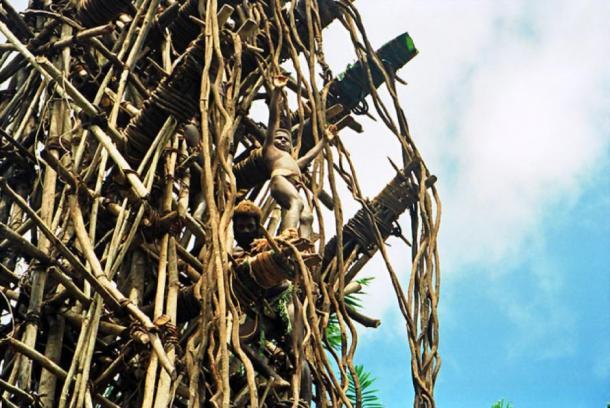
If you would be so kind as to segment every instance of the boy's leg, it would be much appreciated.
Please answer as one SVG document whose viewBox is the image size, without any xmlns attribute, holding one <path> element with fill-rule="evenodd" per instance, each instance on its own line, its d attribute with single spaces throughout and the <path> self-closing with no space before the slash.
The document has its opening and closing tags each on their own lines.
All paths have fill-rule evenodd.
<svg viewBox="0 0 610 408">
<path fill-rule="evenodd" d="M 300 214 L 300 220 L 299 233 L 302 238 L 311 239 L 311 237 L 313 230 L 312 226 L 313 222 L 313 215 L 307 204 L 303 204 L 303 207 Z"/>
<path fill-rule="evenodd" d="M 282 221 L 282 229 L 284 230 L 288 228 L 297 228 L 299 223 L 303 206 L 303 202 L 295 186 L 283 176 L 279 175 L 274 175 L 271 180 L 270 187 L 271 195 L 285 211 Z"/>
</svg>

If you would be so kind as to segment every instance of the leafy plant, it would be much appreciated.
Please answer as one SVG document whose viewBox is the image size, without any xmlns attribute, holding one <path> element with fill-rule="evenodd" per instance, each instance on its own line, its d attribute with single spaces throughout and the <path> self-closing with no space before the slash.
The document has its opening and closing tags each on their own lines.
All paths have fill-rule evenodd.
<svg viewBox="0 0 610 408">
<path fill-rule="evenodd" d="M 341 332 L 339 324 L 337 317 L 333 314 L 329 319 L 328 324 L 326 328 L 326 337 L 331 348 L 338 352 L 341 347 Z"/>
<path fill-rule="evenodd" d="M 362 365 L 356 365 L 355 370 L 361 392 L 361 408 L 384 408 L 378 396 L 378 390 L 371 387 L 376 380 L 370 372 L 366 371 Z M 338 352 L 341 348 L 341 332 L 338 320 L 336 314 L 331 314 L 326 330 L 326 338 L 331 348 Z M 365 293 L 361 291 L 347 295 L 344 299 L 346 306 L 355 309 L 363 308 L 360 296 Z M 357 398 L 354 380 L 350 372 L 347 395 L 353 406 L 357 406 Z M 356 280 L 363 287 L 367 286 L 374 278 L 373 277 Z"/>
<path fill-rule="evenodd" d="M 513 408 L 511 403 L 506 401 L 503 399 L 501 399 L 493 404 L 491 408 Z"/>
<path fill-rule="evenodd" d="M 331 314 L 326 330 L 326 337 L 332 349 L 336 351 L 339 351 L 341 347 L 341 332 L 338 320 L 336 314 Z M 346 306 L 350 307 L 353 309 L 358 309 L 362 308 L 362 305 L 360 296 L 366 293 L 364 292 L 357 292 L 347 295 L 344 299 Z M 368 278 L 364 278 L 356 280 L 364 289 L 375 277 L 369 277 Z"/>
<path fill-rule="evenodd" d="M 373 385 L 376 380 L 370 372 L 366 371 L 362 365 L 356 365 L 355 368 L 356 373 L 361 392 L 361 403 L 362 408 L 383 408 L 381 401 L 377 394 L 378 390 L 373 388 Z M 355 386 L 353 378 L 350 373 L 349 379 L 347 395 L 354 407 L 357 406 L 357 399 Z"/>
<path fill-rule="evenodd" d="M 367 293 L 363 291 L 359 291 L 361 292 L 356 292 L 345 296 L 345 304 L 353 308 L 354 309 L 358 309 L 362 307 L 361 299 L 360 296 Z M 366 278 L 359 279 L 355 281 L 364 288 L 369 285 L 369 284 L 375 277 L 368 277 Z"/>
</svg>

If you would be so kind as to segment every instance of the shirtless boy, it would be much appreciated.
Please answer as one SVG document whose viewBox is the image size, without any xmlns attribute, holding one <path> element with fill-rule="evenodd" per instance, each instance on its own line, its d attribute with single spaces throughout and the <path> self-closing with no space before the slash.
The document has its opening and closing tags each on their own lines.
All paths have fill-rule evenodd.
<svg viewBox="0 0 610 408">
<path fill-rule="evenodd" d="M 331 131 L 302 157 L 296 160 L 292 155 L 292 140 L 290 130 L 280 128 L 280 108 L 283 88 L 287 82 L 287 77 L 280 75 L 273 77 L 273 88 L 271 96 L 269 121 L 267 133 L 263 148 L 263 158 L 271 174 L 270 187 L 271 195 L 285 211 L 282 229 L 299 227 L 299 233 L 302 238 L 310 239 L 312 232 L 313 214 L 299 194 L 298 189 L 301 185 L 301 172 L 319 153 L 326 143 L 332 136 Z"/>
</svg>

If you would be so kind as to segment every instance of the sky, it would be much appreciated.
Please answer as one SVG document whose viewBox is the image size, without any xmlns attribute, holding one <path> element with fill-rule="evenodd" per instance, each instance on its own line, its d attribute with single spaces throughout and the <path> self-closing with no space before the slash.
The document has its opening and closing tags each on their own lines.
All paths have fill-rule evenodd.
<svg viewBox="0 0 610 408">
<path fill-rule="evenodd" d="M 435 390 L 438 407 L 489 407 L 500 398 L 512 402 L 513 407 L 601 407 L 610 402 L 610 323 L 607 317 L 610 306 L 610 177 L 610 59 L 610 3 L 605 1 L 398 1 L 356 2 L 375 48 L 407 30 L 421 53 L 398 73 L 409 84 L 399 89 L 414 140 L 432 173 L 436 175 L 443 206 L 440 242 L 442 279 L 440 311 L 440 351 L 443 362 Z M 361 331 L 357 360 L 377 377 L 376 385 L 385 407 L 411 406 L 413 396 L 405 331 L 383 264 L 376 258 L 360 276 L 376 276 L 365 301 L 368 314 L 383 318 L 381 328 Z M 358 168 L 376 169 L 359 172 L 364 192 L 372 198 L 393 174 L 385 156 L 401 157 L 394 136 L 369 119 L 359 119 L 365 127 L 365 134 L 342 135 Z M 355 57 L 340 26 L 335 25 L 328 29 L 326 58 L 337 73 Z M 390 254 L 405 283 L 410 264 L 406 247 L 390 239 Z M 409 226 L 408 217 L 402 217 L 402 226 Z"/>
<path fill-rule="evenodd" d="M 610 1 L 534 0 L 431 0 L 356 1 L 374 48 L 408 30 L 421 53 L 398 73 L 409 84 L 398 88 L 414 140 L 432 173 L 436 175 L 443 206 L 440 246 L 442 277 L 440 312 L 440 350 L 443 361 L 435 390 L 438 407 L 489 407 L 500 398 L 512 402 L 514 408 L 541 407 L 603 407 L 610 402 L 610 256 L 610 116 Z M 383 319 L 381 328 L 361 331 L 356 363 L 362 364 L 377 378 L 376 385 L 385 407 L 410 407 L 413 398 L 406 335 L 384 266 L 376 257 L 359 276 L 375 276 L 365 298 L 366 314 Z M 386 156 L 401 162 L 397 140 L 377 122 L 359 117 L 366 133 L 341 132 L 357 167 L 364 194 L 373 197 L 393 175 Z M 345 31 L 336 22 L 325 32 L 326 58 L 335 74 L 356 58 Z M 410 263 L 409 250 L 399 242 L 390 240 L 390 254 L 406 285 Z M 358 207 L 345 199 L 346 220 Z M 401 218 L 402 226 L 409 226 L 407 217 Z"/>
</svg>

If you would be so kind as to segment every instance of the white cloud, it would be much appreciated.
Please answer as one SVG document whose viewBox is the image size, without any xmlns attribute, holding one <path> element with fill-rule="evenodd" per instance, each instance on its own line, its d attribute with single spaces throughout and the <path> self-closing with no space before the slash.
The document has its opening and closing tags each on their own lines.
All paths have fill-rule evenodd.
<svg viewBox="0 0 610 408">
<path fill-rule="evenodd" d="M 609 141 L 607 124 L 601 131 L 599 121 L 603 105 L 607 101 L 610 65 L 602 55 L 609 50 L 606 39 L 610 37 L 610 28 L 605 23 L 610 15 L 610 7 L 599 2 L 574 3 L 566 1 L 553 3 L 503 2 L 410 2 L 398 8 L 392 1 L 358 4 L 375 44 L 379 45 L 408 27 L 422 53 L 400 73 L 411 84 L 401 90 L 414 137 L 432 171 L 439 174 L 444 208 L 443 243 L 446 264 L 456 265 L 468 262 L 498 262 L 516 250 L 539 224 L 545 209 L 564 195 L 578 193 L 583 182 L 605 152 Z M 371 168 L 372 163 L 381 170 L 375 172 L 359 171 L 365 192 L 373 196 L 392 174 L 384 155 L 397 155 L 396 141 L 380 125 L 366 122 L 367 135 L 349 136 L 354 160 L 362 169 Z M 336 56 L 329 52 L 328 60 Z"/>
<path fill-rule="evenodd" d="M 597 58 L 598 49 L 610 35 L 610 31 L 595 23 L 599 15 L 585 15 L 578 5 L 571 7 L 565 3 L 549 11 L 552 15 L 529 22 L 536 34 L 534 40 L 520 39 L 501 32 L 495 44 L 496 49 L 475 67 L 470 84 L 470 97 L 464 98 L 468 108 L 464 110 L 455 135 L 458 140 L 454 145 L 458 173 L 455 185 L 447 186 L 446 209 L 456 213 L 447 217 L 445 237 L 451 239 L 467 234 L 468 255 L 453 243 L 447 243 L 450 260 L 480 262 L 499 261 L 520 248 L 525 239 L 540 223 L 540 217 L 547 206 L 557 201 L 560 196 L 578 193 L 587 173 L 595 169 L 595 163 L 606 151 L 609 136 L 596 127 L 595 116 L 607 90 L 603 88 L 604 82 L 610 81 L 607 62 Z"/>
<path fill-rule="evenodd" d="M 610 3 L 595 1 L 573 2 L 567 0 L 550 2 L 504 1 L 397 1 L 357 2 L 375 47 L 408 29 L 421 53 L 399 75 L 410 83 L 400 93 L 415 141 L 433 173 L 437 174 L 443 207 L 443 223 L 441 227 L 441 258 L 445 291 L 474 265 L 500 276 L 509 272 L 516 259 L 527 249 L 531 270 L 538 270 L 537 258 L 553 255 L 527 245 L 535 240 L 545 241 L 540 234 L 548 210 L 560 203 L 567 207 L 573 206 L 581 192 L 600 177 L 596 172 L 607 158 L 610 135 L 607 112 L 610 100 L 610 61 L 605 57 L 610 49 Z M 565 289 L 550 269 L 540 267 L 548 273 L 526 280 L 534 289 L 546 295 L 517 307 L 519 293 L 513 293 L 497 301 L 505 317 L 515 328 L 514 352 L 543 347 L 550 337 L 566 339 L 548 348 L 546 356 L 551 357 L 574 349 L 575 336 L 565 336 L 573 327 L 569 322 L 575 318 L 558 300 Z M 366 135 L 346 135 L 365 195 L 374 196 L 392 175 L 386 156 L 399 157 L 397 142 L 380 124 L 361 119 L 365 125 Z M 371 300 L 367 304 L 367 312 L 378 317 L 399 312 L 384 265 L 377 256 L 362 274 L 378 277 L 369 290 Z M 405 286 L 410 263 L 410 252 L 396 242 L 389 252 Z M 333 47 L 326 50 L 328 60 L 336 72 L 354 57 L 349 47 Z M 395 315 L 385 323 L 385 333 L 404 333 L 403 324 L 394 322 Z M 344 38 L 336 26 L 325 40 L 327 45 Z"/>
</svg>

